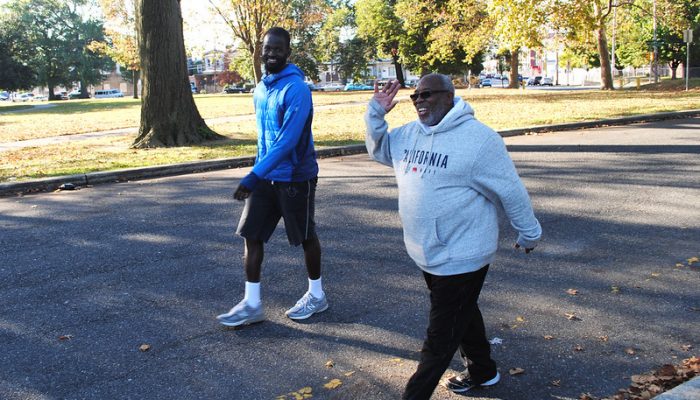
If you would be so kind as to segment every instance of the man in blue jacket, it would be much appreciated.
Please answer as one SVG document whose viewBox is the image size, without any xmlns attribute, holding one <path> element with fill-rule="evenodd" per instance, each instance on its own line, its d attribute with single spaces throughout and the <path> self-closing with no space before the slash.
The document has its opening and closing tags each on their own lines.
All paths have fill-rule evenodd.
<svg viewBox="0 0 700 400">
<path fill-rule="evenodd" d="M 258 130 L 257 157 L 252 171 L 242 179 L 234 194 L 235 200 L 246 200 L 237 231 L 245 240 L 244 266 L 246 278 L 244 299 L 228 312 L 217 317 L 220 323 L 227 326 L 245 325 L 263 321 L 265 317 L 260 294 L 260 275 L 264 252 L 264 242 L 268 241 L 275 229 L 279 219 L 283 217 L 289 244 L 296 246 L 302 244 L 309 281 L 309 289 L 294 306 L 285 312 L 288 317 L 296 320 L 305 319 L 316 313 L 325 311 L 328 306 L 321 279 L 321 247 L 315 230 L 314 205 L 318 168 L 311 129 L 313 116 L 313 108 L 310 90 L 304 81 L 304 74 L 295 65 L 286 63 L 291 53 L 289 32 L 281 28 L 275 27 L 267 31 L 263 39 L 262 58 L 266 73 L 254 92 L 254 103 Z"/>
</svg>

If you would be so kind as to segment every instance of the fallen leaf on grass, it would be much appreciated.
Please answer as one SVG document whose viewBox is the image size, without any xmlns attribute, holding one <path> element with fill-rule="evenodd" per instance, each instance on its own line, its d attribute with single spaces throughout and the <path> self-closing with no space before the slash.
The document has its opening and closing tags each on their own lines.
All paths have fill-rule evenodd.
<svg viewBox="0 0 700 400">
<path fill-rule="evenodd" d="M 62 335 L 57 338 L 62 341 L 68 340 L 71 340 L 73 337 L 74 336 L 69 334 L 67 335 Z"/>
<path fill-rule="evenodd" d="M 142 352 L 146 352 L 150 350 L 151 348 L 152 347 L 148 344 L 142 344 L 139 348 L 140 351 Z"/>
<path fill-rule="evenodd" d="M 325 367 L 329 368 L 333 368 L 334 367 L 334 363 L 333 360 L 330 360 L 325 363 Z"/>
<path fill-rule="evenodd" d="M 566 291 L 569 295 L 570 295 L 574 296 L 579 294 L 579 291 L 576 289 L 571 289 L 571 288 Z"/>
<path fill-rule="evenodd" d="M 325 384 L 324 383 L 324 388 L 329 389 L 334 389 L 342 385 L 342 381 L 341 381 L 338 379 L 333 379 Z"/>
<path fill-rule="evenodd" d="M 573 313 L 565 313 L 566 318 L 572 321 L 582 321 L 582 319 L 577 316 Z"/>
<path fill-rule="evenodd" d="M 509 374 L 512 376 L 522 374 L 526 371 L 522 368 L 516 367 L 514 368 L 509 369 Z"/>
</svg>

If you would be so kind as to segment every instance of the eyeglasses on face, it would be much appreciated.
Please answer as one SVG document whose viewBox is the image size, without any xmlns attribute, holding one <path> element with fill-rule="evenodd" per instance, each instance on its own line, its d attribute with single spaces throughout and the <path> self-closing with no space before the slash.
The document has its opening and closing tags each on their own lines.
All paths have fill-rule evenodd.
<svg viewBox="0 0 700 400">
<path fill-rule="evenodd" d="M 426 90 L 421 92 L 416 92 L 412 94 L 409 96 L 412 101 L 416 101 L 419 97 L 424 100 L 430 98 L 433 94 L 438 93 L 450 92 L 447 90 Z"/>
</svg>

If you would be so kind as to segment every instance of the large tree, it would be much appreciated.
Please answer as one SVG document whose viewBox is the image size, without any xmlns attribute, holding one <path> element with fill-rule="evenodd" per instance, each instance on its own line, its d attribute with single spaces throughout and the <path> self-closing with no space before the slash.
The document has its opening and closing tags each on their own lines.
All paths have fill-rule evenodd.
<svg viewBox="0 0 700 400">
<path fill-rule="evenodd" d="M 106 40 L 102 41 L 93 41 L 90 45 L 91 49 L 106 55 L 132 73 L 129 79 L 133 85 L 133 98 L 138 98 L 138 83 L 140 67 L 140 62 L 136 37 L 135 14 L 135 0 L 99 0 L 106 20 L 104 29 L 106 36 Z"/>
<path fill-rule="evenodd" d="M 544 0 L 491 0 L 488 8 L 493 25 L 496 42 L 494 45 L 501 49 L 509 52 L 510 73 L 509 88 L 517 88 L 519 84 L 518 78 L 519 52 L 522 47 L 533 48 L 542 47 L 542 38 L 546 33 L 544 29 L 548 12 L 548 1 Z"/>
<path fill-rule="evenodd" d="M 23 43 L 32 50 L 22 56 L 21 62 L 32 66 L 37 72 L 36 85 L 47 86 L 49 93 L 49 99 L 56 99 L 54 92 L 55 87 L 60 85 L 68 87 L 79 81 L 86 85 L 97 83 L 102 79 L 99 70 L 106 65 L 104 58 L 86 48 L 91 41 L 103 39 L 101 23 L 90 16 L 89 9 L 95 4 L 90 0 L 18 0 L 8 5 L 9 14 L 2 29 L 22 31 Z"/>
<path fill-rule="evenodd" d="M 257 83 L 262 77 L 262 68 L 260 58 L 261 54 L 263 37 L 268 28 L 278 25 L 288 25 L 287 21 L 290 15 L 291 5 L 289 0 L 208 0 L 212 7 L 224 20 L 231 29 L 235 37 L 241 41 L 246 51 L 251 55 L 253 62 L 254 77 Z"/>
<path fill-rule="evenodd" d="M 21 31 L 13 29 L 2 29 L 0 32 L 0 89 L 13 91 L 23 89 L 29 89 L 36 81 L 36 72 L 32 65 L 26 62 L 30 57 L 32 50 L 22 38 Z M 10 24 L 3 15 L 0 15 L 0 25 L 5 26 L 9 26 Z"/>
<path fill-rule="evenodd" d="M 132 147 L 139 148 L 189 145 L 222 138 L 208 127 L 196 108 L 189 83 L 183 33 L 183 25 L 179 0 L 137 0 L 135 13 L 137 34 L 142 71 L 142 99 L 140 129 Z"/>
<path fill-rule="evenodd" d="M 378 55 L 385 57 L 390 57 L 395 68 L 397 79 L 401 86 L 405 86 L 405 79 L 399 53 L 399 41 L 404 33 L 400 19 L 396 15 L 394 7 L 396 0 L 357 0 L 355 4 L 355 9 L 357 29 L 357 34 L 366 41 L 375 45 L 378 51 Z"/>
</svg>

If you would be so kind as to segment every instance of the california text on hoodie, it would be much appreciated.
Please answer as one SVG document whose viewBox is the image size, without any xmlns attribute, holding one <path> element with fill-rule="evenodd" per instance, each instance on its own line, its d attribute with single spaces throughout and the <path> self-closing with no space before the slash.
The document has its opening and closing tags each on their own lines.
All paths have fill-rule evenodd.
<svg viewBox="0 0 700 400">
<path fill-rule="evenodd" d="M 403 224 L 405 245 L 409 255 L 422 270 L 434 275 L 454 275 L 478 270 L 493 261 L 498 243 L 498 208 L 503 208 L 512 225 L 518 233 L 517 243 L 524 248 L 534 247 L 541 235 L 541 227 L 534 215 L 528 194 L 518 175 L 501 137 L 493 130 L 475 119 L 473 109 L 460 98 L 456 97 L 453 107 L 436 126 L 427 126 L 416 120 L 388 132 L 388 125 L 384 118 L 386 111 L 375 99 L 370 102 L 365 118 L 367 123 L 366 148 L 374 160 L 394 168 L 399 191 L 399 213 Z"/>
<path fill-rule="evenodd" d="M 317 177 L 318 168 L 311 129 L 313 116 L 313 109 L 311 93 L 304 81 L 303 72 L 293 64 L 289 64 L 279 73 L 266 75 L 257 86 L 253 96 L 258 130 L 258 152 L 252 172 L 260 178 L 276 181 L 291 182 L 301 182 Z"/>
</svg>

